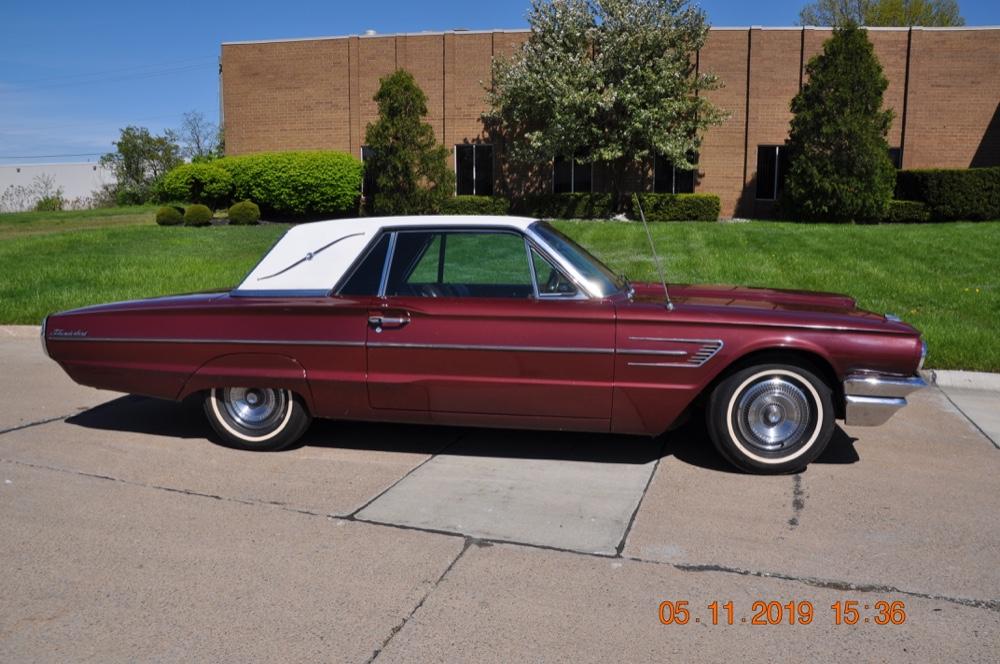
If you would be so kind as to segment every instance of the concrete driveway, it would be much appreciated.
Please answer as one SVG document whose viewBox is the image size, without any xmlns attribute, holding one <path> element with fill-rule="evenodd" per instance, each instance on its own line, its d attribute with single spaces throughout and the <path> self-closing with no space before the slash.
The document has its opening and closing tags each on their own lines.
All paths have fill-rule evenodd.
<svg viewBox="0 0 1000 664">
<path fill-rule="evenodd" d="M 245 453 L 213 444 L 199 407 L 102 392 L 76 386 L 41 353 L 36 330 L 14 328 L 0 339 L 0 661 L 491 661 L 788 660 L 857 658 L 866 661 L 996 661 L 1000 646 L 1000 450 L 937 388 L 924 390 L 888 425 L 875 429 L 841 429 L 826 455 L 799 476 L 758 477 L 734 473 L 719 461 L 696 421 L 656 441 L 623 437 L 318 422 L 298 449 L 275 454 Z M 790 624 L 784 607 L 780 624 L 753 625 L 756 601 L 814 607 L 811 622 Z M 662 601 L 689 602 L 687 624 L 661 624 Z M 902 602 L 905 622 L 880 626 L 879 602 Z M 857 601 L 858 623 L 836 625 L 833 604 Z M 723 607 L 712 625 L 711 602 L 734 605 L 732 626 Z"/>
</svg>

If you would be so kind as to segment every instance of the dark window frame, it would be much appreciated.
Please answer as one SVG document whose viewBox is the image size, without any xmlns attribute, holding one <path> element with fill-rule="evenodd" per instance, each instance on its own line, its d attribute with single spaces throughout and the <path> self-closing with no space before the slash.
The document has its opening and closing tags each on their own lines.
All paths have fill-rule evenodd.
<svg viewBox="0 0 1000 664">
<path fill-rule="evenodd" d="M 372 157 L 366 157 L 366 154 L 374 153 L 374 149 L 367 145 L 360 146 L 360 158 L 363 166 L 363 170 L 361 186 L 361 192 L 364 197 L 372 196 L 378 193 L 378 188 L 375 174 L 368 175 L 366 161 Z"/>
<path fill-rule="evenodd" d="M 455 144 L 453 150 L 453 162 L 456 175 L 455 195 L 492 196 L 495 190 L 495 152 L 493 143 L 463 143 Z M 459 148 L 472 148 L 472 171 L 470 180 L 472 185 L 472 193 L 460 192 Z M 485 179 L 479 177 L 481 168 L 485 167 L 484 161 L 488 161 L 489 170 L 488 191 L 479 191 Z M 488 152 L 488 157 L 481 157 L 481 152 Z"/>
<path fill-rule="evenodd" d="M 787 146 L 783 144 L 758 144 L 757 148 L 756 177 L 757 181 L 755 189 L 755 200 L 764 201 L 776 201 L 784 190 L 784 180 L 787 173 Z M 770 151 L 773 150 L 773 160 L 771 168 L 773 172 L 768 190 L 764 192 L 771 195 L 762 195 L 761 162 L 762 151 Z"/>
<path fill-rule="evenodd" d="M 594 167 L 594 162 L 583 163 L 578 159 L 567 159 L 564 157 L 555 157 L 553 163 L 551 185 L 551 189 L 553 193 L 593 193 Z M 560 161 L 570 164 L 570 187 L 569 191 L 556 191 L 556 170 Z M 589 172 L 586 181 L 588 185 L 585 191 L 578 187 L 577 166 L 586 167 Z"/>
<path fill-rule="evenodd" d="M 694 193 L 696 188 L 697 176 L 698 171 L 697 167 L 691 170 L 679 169 L 668 159 L 660 155 L 655 155 L 653 162 L 653 192 L 674 194 L 685 193 Z M 661 164 L 669 164 L 670 170 L 670 191 L 663 191 L 657 187 L 658 175 L 658 169 Z M 680 177 L 690 177 L 690 190 L 685 186 L 683 191 L 678 191 L 678 174 L 685 174 Z M 699 162 L 699 154 L 695 153 L 689 161 L 695 164 Z"/>
<path fill-rule="evenodd" d="M 370 297 L 384 299 L 391 262 L 394 256 L 397 233 L 419 232 L 430 233 L 465 233 L 510 234 L 522 239 L 525 245 L 525 256 L 532 282 L 532 298 L 539 300 L 549 299 L 570 300 L 588 300 L 593 298 L 575 277 L 565 271 L 549 252 L 520 229 L 507 227 L 459 226 L 443 228 L 427 226 L 416 227 L 386 227 L 380 230 L 347 269 L 344 274 L 326 294 L 330 297 L 340 297 L 351 298 Z M 388 246 L 379 270 L 381 277 L 375 293 L 349 295 L 342 292 L 383 240 L 388 238 Z M 549 294 L 540 292 L 531 251 L 536 253 L 571 282 L 577 290 L 574 294 L 563 293 Z"/>
</svg>

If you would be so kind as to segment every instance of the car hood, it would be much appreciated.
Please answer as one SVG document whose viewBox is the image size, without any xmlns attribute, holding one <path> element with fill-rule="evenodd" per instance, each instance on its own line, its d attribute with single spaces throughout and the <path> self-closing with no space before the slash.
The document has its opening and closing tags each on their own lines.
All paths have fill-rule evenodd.
<svg viewBox="0 0 1000 664">
<path fill-rule="evenodd" d="M 758 288 L 722 285 L 700 285 L 679 284 L 669 286 L 670 297 L 676 302 L 722 306 L 748 307 L 762 309 L 807 310 L 849 314 L 857 311 L 855 299 L 847 295 L 834 293 L 766 288 Z"/>
<path fill-rule="evenodd" d="M 721 285 L 670 284 L 668 288 L 671 300 L 678 309 L 695 316 L 706 316 L 718 322 L 816 327 L 827 327 L 896 333 L 914 333 L 915 329 L 907 324 L 888 319 L 884 315 L 857 308 L 855 299 L 847 295 L 834 293 Z M 635 303 L 663 303 L 663 285 L 650 283 L 633 284 Z"/>
</svg>

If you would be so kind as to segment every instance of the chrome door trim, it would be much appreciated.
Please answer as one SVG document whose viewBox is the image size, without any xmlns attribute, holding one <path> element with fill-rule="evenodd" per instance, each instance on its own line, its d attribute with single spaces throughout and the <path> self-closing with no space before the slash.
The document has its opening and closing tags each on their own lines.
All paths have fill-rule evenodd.
<svg viewBox="0 0 1000 664">
<path fill-rule="evenodd" d="M 629 336 L 630 341 L 662 342 L 667 343 L 696 344 L 700 347 L 694 352 L 675 350 L 635 349 L 619 349 L 618 354 L 637 355 L 666 355 L 680 357 L 688 357 L 685 361 L 669 362 L 656 362 L 628 361 L 627 366 L 646 367 L 660 367 L 699 368 L 713 358 L 724 346 L 724 342 L 720 339 L 694 339 L 659 337 Z"/>
<path fill-rule="evenodd" d="M 264 340 L 242 339 L 214 339 L 139 337 L 113 337 L 71 336 L 50 337 L 51 341 L 95 342 L 128 343 L 179 343 L 202 344 L 268 345 L 330 346 L 361 347 L 365 345 L 365 341 L 311 340 Z"/>
<path fill-rule="evenodd" d="M 500 352 L 537 352 L 592 354 L 613 354 L 615 349 L 609 348 L 563 347 L 530 346 L 457 344 L 405 343 L 399 342 L 369 342 L 367 347 L 443 350 L 495 351 Z"/>
<path fill-rule="evenodd" d="M 630 349 L 623 349 L 616 351 L 620 354 L 643 355 L 681 356 L 687 356 L 690 354 L 686 351 L 678 350 L 652 350 Z"/>
</svg>

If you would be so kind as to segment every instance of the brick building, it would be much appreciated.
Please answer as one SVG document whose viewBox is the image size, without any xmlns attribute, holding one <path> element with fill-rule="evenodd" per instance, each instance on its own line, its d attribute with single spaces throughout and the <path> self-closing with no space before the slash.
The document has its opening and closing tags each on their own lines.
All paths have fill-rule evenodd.
<svg viewBox="0 0 1000 664">
<path fill-rule="evenodd" d="M 489 32 L 462 31 L 223 43 L 220 82 L 227 153 L 231 154 L 328 148 L 362 156 L 365 128 L 378 115 L 374 97 L 380 78 L 401 67 L 412 73 L 428 97 L 428 119 L 439 141 L 453 147 L 459 193 L 509 193 L 529 189 L 538 191 L 599 190 L 603 185 L 600 170 L 559 160 L 526 179 L 509 175 L 501 151 L 484 133 L 480 115 L 486 109 L 483 86 L 489 83 L 492 56 L 511 53 L 527 38 L 527 31 L 498 30 Z M 730 113 L 728 120 L 706 132 L 695 175 L 673 170 L 669 163 L 647 164 L 633 184 L 642 190 L 712 192 L 721 196 L 723 216 L 767 215 L 782 180 L 782 147 L 790 124 L 789 103 L 802 84 L 804 66 L 832 33 L 828 28 L 751 28 L 713 28 L 698 58 L 698 69 L 718 74 L 725 87 L 708 93 L 713 102 Z M 884 104 L 896 112 L 888 138 L 893 158 L 901 168 L 1000 166 L 1000 28 L 873 28 L 868 33 L 889 81 Z"/>
</svg>

